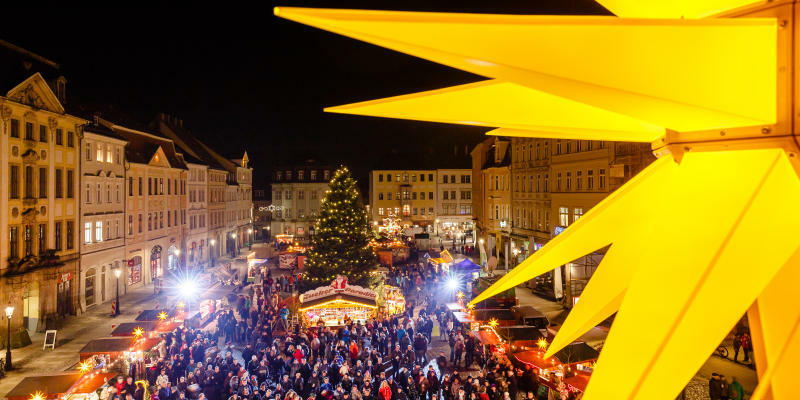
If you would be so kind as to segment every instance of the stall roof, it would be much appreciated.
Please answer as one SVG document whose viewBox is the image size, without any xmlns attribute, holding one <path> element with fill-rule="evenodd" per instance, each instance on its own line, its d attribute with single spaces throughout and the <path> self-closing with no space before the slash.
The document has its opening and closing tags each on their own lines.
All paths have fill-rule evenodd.
<svg viewBox="0 0 800 400">
<path fill-rule="evenodd" d="M 317 306 L 331 302 L 337 302 L 345 304 L 354 304 L 367 307 L 376 308 L 377 306 L 374 301 L 371 302 L 365 298 L 343 294 L 338 294 L 336 295 L 323 297 L 306 302 L 301 304 L 301 311 L 312 307 Z"/>
<path fill-rule="evenodd" d="M 462 309 L 462 307 L 457 303 L 447 303 L 446 306 L 447 307 L 449 311 L 454 312 L 461 311 Z"/>
<path fill-rule="evenodd" d="M 448 250 L 445 250 L 440 253 L 440 257 L 435 258 L 431 258 L 430 261 L 436 264 L 448 263 L 452 263 L 454 261 L 452 255 L 450 254 Z"/>
<path fill-rule="evenodd" d="M 143 351 L 150 350 L 162 340 L 161 338 L 144 338 L 139 340 L 134 343 L 133 338 L 128 335 L 123 337 L 115 337 L 95 339 L 87 343 L 79 352 L 81 354 L 95 354 L 116 353 L 128 351 L 133 347 L 132 351 Z"/>
<path fill-rule="evenodd" d="M 135 321 L 160 321 L 158 315 L 162 312 L 166 312 L 168 319 L 174 318 L 176 314 L 176 309 L 163 310 L 165 309 L 150 309 L 148 310 L 144 310 L 136 317 Z"/>
<path fill-rule="evenodd" d="M 69 391 L 72 393 L 90 393 L 95 391 L 103 385 L 110 379 L 117 375 L 117 373 L 97 373 L 81 378 L 83 374 L 72 372 L 65 373 L 26 377 L 13 388 L 6 396 L 10 400 L 27 400 L 30 396 L 38 391 L 43 393 L 46 399 L 57 399 Z"/>
<path fill-rule="evenodd" d="M 475 308 L 472 312 L 474 316 L 475 320 L 482 321 L 488 321 L 493 318 L 497 319 L 499 321 L 516 321 L 516 317 L 512 311 L 508 309 L 479 309 Z"/>
<path fill-rule="evenodd" d="M 26 377 L 13 388 L 6 396 L 9 400 L 22 399 L 27 399 L 32 394 L 38 391 L 43 392 L 48 399 L 56 398 L 65 393 L 75 384 L 80 377 L 82 373 L 65 373 L 60 374 L 36 376 Z"/>
<path fill-rule="evenodd" d="M 138 322 L 122 323 L 113 330 L 111 334 L 113 336 L 133 336 L 133 332 L 137 327 L 141 327 L 145 333 L 152 332 L 170 332 L 177 328 L 179 324 L 172 322 L 142 321 Z"/>
</svg>

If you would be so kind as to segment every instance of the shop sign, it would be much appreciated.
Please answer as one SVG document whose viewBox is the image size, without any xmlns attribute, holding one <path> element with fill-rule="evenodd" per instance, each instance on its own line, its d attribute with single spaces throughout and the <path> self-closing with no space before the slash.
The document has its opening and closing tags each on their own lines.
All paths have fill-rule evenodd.
<svg viewBox="0 0 800 400">
<path fill-rule="evenodd" d="M 565 229 L 566 231 L 566 227 L 562 226 L 555 226 L 553 232 L 553 236 L 556 236 L 563 232 Z"/>
<path fill-rule="evenodd" d="M 281 210 L 284 208 L 281 206 L 269 205 L 271 206 L 260 206 L 259 209 L 260 212 L 264 212 L 267 211 L 272 212 L 276 211 Z"/>
<path fill-rule="evenodd" d="M 72 273 L 70 272 L 66 273 L 63 273 L 59 276 L 58 283 L 61 283 L 69 281 L 72 279 Z"/>
<path fill-rule="evenodd" d="M 349 285 L 346 276 L 342 276 L 340 275 L 328 286 L 321 287 L 302 294 L 300 300 L 302 302 L 306 302 L 321 298 L 342 294 L 358 297 L 373 301 L 375 300 L 377 295 L 374 291 L 355 285 Z"/>
</svg>

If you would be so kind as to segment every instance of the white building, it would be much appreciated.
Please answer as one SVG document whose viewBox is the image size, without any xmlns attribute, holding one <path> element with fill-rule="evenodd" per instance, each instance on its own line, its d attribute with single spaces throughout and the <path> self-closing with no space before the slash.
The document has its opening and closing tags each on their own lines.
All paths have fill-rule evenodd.
<svg viewBox="0 0 800 400">
<path fill-rule="evenodd" d="M 332 167 L 320 165 L 315 160 L 308 160 L 304 165 L 275 169 L 273 177 L 273 182 L 271 186 L 273 211 L 271 225 L 271 231 L 273 235 L 280 234 L 294 235 L 297 242 L 308 243 L 313 233 L 315 219 L 319 212 L 321 200 L 329 186 L 332 173 Z"/>
<path fill-rule="evenodd" d="M 188 174 L 188 207 L 187 211 L 188 217 L 188 228 L 185 241 L 187 254 L 185 255 L 190 267 L 201 266 L 205 266 L 208 260 L 208 180 L 208 166 L 187 160 Z"/>
<path fill-rule="evenodd" d="M 436 224 L 437 234 L 444 240 L 451 240 L 456 239 L 457 243 L 466 244 L 472 244 L 473 240 L 472 201 L 472 169 L 437 169 L 436 174 Z"/>
<path fill-rule="evenodd" d="M 89 307 L 114 299 L 116 287 L 115 271 L 120 270 L 121 289 L 124 293 L 127 278 L 130 283 L 139 283 L 142 278 L 140 273 L 129 275 L 123 273 L 126 265 L 124 224 L 125 218 L 125 147 L 127 143 L 109 129 L 101 125 L 94 124 L 84 127 L 81 162 L 80 185 L 82 189 L 80 212 L 80 289 L 79 294 L 80 308 L 84 310 Z"/>
</svg>

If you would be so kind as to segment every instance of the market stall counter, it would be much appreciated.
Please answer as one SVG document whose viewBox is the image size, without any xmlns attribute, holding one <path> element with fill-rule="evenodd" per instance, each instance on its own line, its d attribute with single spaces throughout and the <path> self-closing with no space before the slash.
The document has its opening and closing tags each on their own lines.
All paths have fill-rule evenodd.
<svg viewBox="0 0 800 400">
<path fill-rule="evenodd" d="M 348 321 L 365 323 L 368 319 L 374 315 L 377 308 L 376 299 L 377 295 L 374 291 L 358 286 L 348 284 L 347 277 L 339 276 L 329 285 L 317 288 L 299 295 L 300 306 L 299 310 L 306 323 L 310 326 L 318 326 L 322 325 L 332 327 L 346 325 Z"/>
<path fill-rule="evenodd" d="M 109 373 L 93 372 L 88 374 L 76 373 L 65 373 L 26 377 L 9 392 L 6 396 L 8 400 L 29 400 L 34 394 L 39 393 L 42 399 L 50 399 L 54 400 L 59 399 L 70 400 L 97 399 L 94 395 L 98 389 L 107 384 L 118 373 Z"/>
</svg>

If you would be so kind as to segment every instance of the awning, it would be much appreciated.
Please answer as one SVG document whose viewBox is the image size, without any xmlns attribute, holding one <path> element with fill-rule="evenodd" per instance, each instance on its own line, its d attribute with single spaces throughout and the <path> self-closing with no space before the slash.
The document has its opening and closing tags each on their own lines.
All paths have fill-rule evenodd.
<svg viewBox="0 0 800 400">
<path fill-rule="evenodd" d="M 136 329 L 141 327 L 143 333 L 156 332 L 163 333 L 172 331 L 178 327 L 179 323 L 169 322 L 145 321 L 138 322 L 122 323 L 113 330 L 111 334 L 113 336 L 133 336 Z"/>
<path fill-rule="evenodd" d="M 447 303 L 446 306 L 450 312 L 457 312 L 462 310 L 462 306 L 456 303 Z"/>
<path fill-rule="evenodd" d="M 448 263 L 452 263 L 454 260 L 452 256 L 449 252 L 448 250 L 445 250 L 440 253 L 440 257 L 436 258 L 432 258 L 429 260 L 433 263 L 437 264 Z"/>
<path fill-rule="evenodd" d="M 369 300 L 360 297 L 343 294 L 338 294 L 336 295 L 323 297 L 302 303 L 301 306 L 300 311 L 304 311 L 310 308 L 319 307 L 325 305 L 345 307 L 350 306 L 376 308 L 377 306 L 374 300 Z"/>
<path fill-rule="evenodd" d="M 599 356 L 599 352 L 584 342 L 573 342 L 554 354 L 555 357 L 564 364 L 573 364 L 596 360 Z"/>
</svg>

